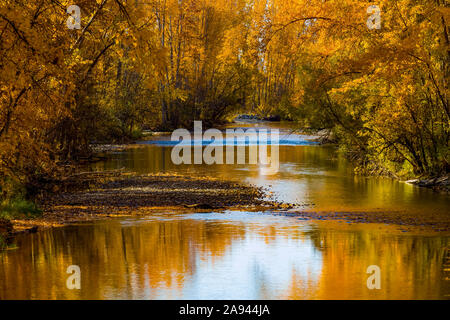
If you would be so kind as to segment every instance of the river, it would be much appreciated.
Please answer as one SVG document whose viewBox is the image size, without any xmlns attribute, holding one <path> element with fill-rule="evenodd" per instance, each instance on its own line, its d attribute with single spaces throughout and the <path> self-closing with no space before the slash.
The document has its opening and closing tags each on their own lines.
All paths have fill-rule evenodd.
<svg viewBox="0 0 450 320">
<path fill-rule="evenodd" d="M 246 212 L 227 211 L 206 213 L 184 213 L 164 212 L 146 217 L 113 218 L 109 220 L 77 224 L 16 237 L 16 250 L 0 251 L 0 299 L 446 299 L 450 297 L 449 265 L 450 261 L 449 236 L 443 233 L 406 231 L 392 225 L 309 220 L 266 212 Z M 387 178 L 354 175 L 352 166 L 334 147 L 314 145 L 307 136 L 297 135 L 284 126 L 282 130 L 279 155 L 280 169 L 276 175 L 262 175 L 259 165 L 174 165 L 171 160 L 171 146 L 167 144 L 169 137 L 158 137 L 156 141 L 142 141 L 138 147 L 110 154 L 107 160 L 93 166 L 94 170 L 125 168 L 140 173 L 171 172 L 188 175 L 221 177 L 267 187 L 275 198 L 309 209 L 320 211 L 395 211 L 426 215 L 449 215 L 450 197 Z M 81 273 L 81 290 L 71 290 L 66 287 L 67 269 L 71 265 L 79 265 Z M 380 266 L 381 289 L 369 289 L 367 268 L 372 265 Z"/>
</svg>

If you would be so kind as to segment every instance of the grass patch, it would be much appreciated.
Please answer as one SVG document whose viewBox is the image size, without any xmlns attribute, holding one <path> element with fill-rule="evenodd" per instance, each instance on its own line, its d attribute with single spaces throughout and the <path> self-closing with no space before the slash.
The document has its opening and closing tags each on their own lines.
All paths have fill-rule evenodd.
<svg viewBox="0 0 450 320">
<path fill-rule="evenodd" d="M 42 211 L 39 209 L 35 203 L 21 198 L 15 198 L 17 199 L 3 201 L 0 206 L 0 218 L 3 218 L 11 220 L 12 219 L 29 218 L 33 218 L 41 215 Z"/>
</svg>

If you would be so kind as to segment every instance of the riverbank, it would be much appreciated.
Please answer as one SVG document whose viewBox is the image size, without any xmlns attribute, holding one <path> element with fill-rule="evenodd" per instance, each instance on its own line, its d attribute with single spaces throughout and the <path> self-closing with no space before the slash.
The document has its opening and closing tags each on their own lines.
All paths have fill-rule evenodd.
<svg viewBox="0 0 450 320">
<path fill-rule="evenodd" d="M 35 232 L 39 229 L 44 228 L 61 226 L 77 222 L 95 220 L 123 216 L 148 215 L 157 212 L 209 212 L 213 210 L 221 211 L 227 209 L 253 211 L 273 210 L 291 208 L 290 205 L 269 200 L 266 190 L 250 185 L 206 177 L 183 176 L 172 174 L 139 175 L 119 170 L 107 172 L 87 172 L 74 174 L 60 182 L 53 190 L 59 190 L 49 195 L 40 203 L 43 212 L 42 216 L 31 219 L 21 219 L 11 220 L 13 229 L 8 229 L 6 237 L 24 232 Z"/>
<path fill-rule="evenodd" d="M 437 177 L 425 178 L 419 178 L 415 179 L 407 180 L 403 177 L 398 176 L 386 169 L 381 169 L 383 170 L 375 171 L 368 175 L 377 175 L 386 176 L 408 184 L 414 185 L 418 187 L 430 189 L 436 192 L 450 194 L 450 176 L 448 173 Z M 336 136 L 331 129 L 323 129 L 321 130 L 313 130 L 311 133 L 312 138 L 309 140 L 319 143 L 319 145 L 326 145 L 330 144 L 334 145 L 339 146 L 339 142 Z"/>
<path fill-rule="evenodd" d="M 439 192 L 450 193 L 450 175 L 446 175 L 444 176 L 427 179 L 418 179 L 410 180 L 406 181 L 406 183 L 414 185 L 421 187 L 432 189 Z"/>
</svg>

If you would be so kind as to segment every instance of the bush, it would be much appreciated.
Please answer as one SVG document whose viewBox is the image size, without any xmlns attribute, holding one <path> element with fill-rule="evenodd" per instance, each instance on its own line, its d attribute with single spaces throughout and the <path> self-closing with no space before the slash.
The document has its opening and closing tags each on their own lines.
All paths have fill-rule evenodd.
<svg viewBox="0 0 450 320">
<path fill-rule="evenodd" d="M 26 200 L 22 198 L 15 198 L 15 199 L 3 201 L 0 206 L 0 218 L 9 219 L 32 218 L 38 216 L 42 214 L 42 212 L 37 206 L 34 202 Z"/>
</svg>

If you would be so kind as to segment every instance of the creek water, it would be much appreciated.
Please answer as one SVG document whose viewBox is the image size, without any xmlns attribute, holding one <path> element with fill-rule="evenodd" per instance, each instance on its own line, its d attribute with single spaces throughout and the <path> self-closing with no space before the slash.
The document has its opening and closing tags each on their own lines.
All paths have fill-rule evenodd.
<svg viewBox="0 0 450 320">
<path fill-rule="evenodd" d="M 186 213 L 163 212 L 146 217 L 114 218 L 109 220 L 77 224 L 16 237 L 16 249 L 0 252 L 0 299 L 446 299 L 450 298 L 449 235 L 436 232 L 402 232 L 390 225 L 307 220 L 265 212 L 226 212 Z M 376 212 L 385 211 L 423 215 L 442 215 L 450 217 L 450 197 L 386 178 L 358 176 L 345 158 L 333 147 L 316 145 L 309 141 L 310 137 L 294 133 L 284 125 L 280 135 L 279 158 L 279 172 L 273 175 L 261 175 L 261 165 L 176 165 L 172 163 L 170 137 L 162 136 L 150 141 L 142 141 L 138 147 L 110 154 L 107 160 L 93 165 L 93 170 L 128 169 L 140 173 L 170 172 L 187 175 L 220 177 L 267 187 L 274 198 L 297 205 L 308 210 L 341 212 L 354 211 Z M 69 265 L 79 265 L 81 273 L 81 290 L 71 290 L 66 287 Z M 369 289 L 367 268 L 372 265 L 380 266 L 381 289 Z"/>
</svg>

